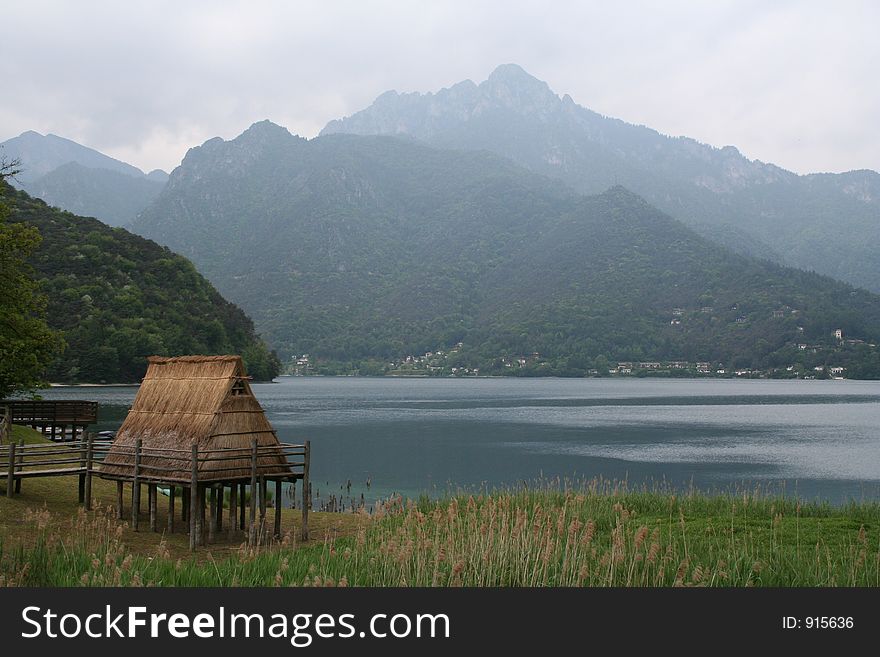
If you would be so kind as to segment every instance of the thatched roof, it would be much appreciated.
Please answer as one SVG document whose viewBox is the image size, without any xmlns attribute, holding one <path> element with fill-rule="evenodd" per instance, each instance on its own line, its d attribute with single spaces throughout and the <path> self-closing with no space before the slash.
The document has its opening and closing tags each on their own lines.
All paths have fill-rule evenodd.
<svg viewBox="0 0 880 657">
<path fill-rule="evenodd" d="M 103 476 L 131 476 L 133 460 L 132 451 L 138 438 L 142 441 L 144 469 L 142 475 L 149 478 L 189 481 L 191 477 L 191 444 L 196 440 L 200 457 L 212 455 L 212 451 L 224 448 L 243 448 L 235 460 L 199 464 L 199 481 L 242 479 L 250 476 L 251 460 L 250 451 L 252 439 L 256 438 L 260 447 L 278 446 L 277 437 L 262 408 L 252 393 L 240 356 L 187 356 L 167 358 L 153 356 L 129 414 L 120 428 L 100 471 Z M 261 450 L 259 460 L 260 474 L 278 476 L 292 473 L 281 451 Z M 150 470 L 148 466 L 167 468 L 172 471 Z M 218 473 L 219 468 L 233 468 Z"/>
</svg>

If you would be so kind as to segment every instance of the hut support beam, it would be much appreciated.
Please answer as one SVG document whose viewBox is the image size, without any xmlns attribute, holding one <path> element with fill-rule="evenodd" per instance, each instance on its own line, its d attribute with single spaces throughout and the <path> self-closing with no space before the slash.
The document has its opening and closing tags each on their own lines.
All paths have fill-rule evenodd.
<svg viewBox="0 0 880 657">
<path fill-rule="evenodd" d="M 240 513 L 239 527 L 240 531 L 246 531 L 246 483 L 243 482 L 239 484 L 239 515 Z"/>
<path fill-rule="evenodd" d="M 281 537 L 281 509 L 282 505 L 281 501 L 282 491 L 282 483 L 280 479 L 275 479 L 275 486 L 274 517 L 274 538 L 278 541 Z"/>
<path fill-rule="evenodd" d="M 237 533 L 238 523 L 238 519 L 237 504 L 239 492 L 239 487 L 237 483 L 232 483 L 230 490 L 229 511 L 228 536 L 233 536 Z"/>
<path fill-rule="evenodd" d="M 190 532 L 189 545 L 191 551 L 194 551 L 199 541 L 199 529 L 197 521 L 198 515 L 195 510 L 198 509 L 198 447 L 194 440 L 191 449 L 191 481 L 189 491 L 189 512 Z"/>
<path fill-rule="evenodd" d="M 167 524 L 168 533 L 173 535 L 175 520 L 175 505 L 176 487 L 172 484 L 169 490 L 169 494 Z"/>
<path fill-rule="evenodd" d="M 216 514 L 216 531 L 218 535 L 223 529 L 223 515 L 225 491 L 225 485 L 221 483 L 218 487 L 218 494 Z"/>
<path fill-rule="evenodd" d="M 254 546 L 256 542 L 256 514 L 257 492 L 257 455 L 258 453 L 257 440 L 255 437 L 251 442 L 251 447 L 252 451 L 251 458 L 251 489 L 249 509 L 249 527 L 248 542 L 249 546 Z"/>
<path fill-rule="evenodd" d="M 181 521 L 185 523 L 189 523 L 189 511 L 190 503 L 189 496 L 186 491 L 183 491 L 181 498 Z"/>
<path fill-rule="evenodd" d="M 149 515 L 150 531 L 155 532 L 157 529 L 157 484 L 148 484 L 148 491 Z"/>
<path fill-rule="evenodd" d="M 217 515 L 216 511 L 217 507 L 217 488 L 214 486 L 210 486 L 210 520 L 208 526 L 208 542 L 213 543 L 218 528 Z"/>
<path fill-rule="evenodd" d="M 263 536 L 266 531 L 266 521 L 267 499 L 267 482 L 264 476 L 260 476 L 259 489 L 260 494 L 259 501 L 259 508 L 260 514 L 259 529 L 261 537 Z"/>
<path fill-rule="evenodd" d="M 124 494 L 123 490 L 124 486 L 123 481 L 119 480 L 116 483 L 117 490 L 116 509 L 116 516 L 118 520 L 123 520 L 123 504 Z"/>
<path fill-rule="evenodd" d="M 140 510 L 140 505 L 141 487 L 139 475 L 141 457 L 142 441 L 138 438 L 135 445 L 134 464 L 132 491 L 132 528 L 137 533 L 138 529 Z"/>
<path fill-rule="evenodd" d="M 207 500 L 206 489 L 207 487 L 204 483 L 199 486 L 200 490 L 199 497 L 199 506 L 200 538 L 201 540 L 200 545 L 204 546 L 207 545 L 206 538 L 207 531 L 205 531 L 206 519 L 206 506 Z"/>
</svg>

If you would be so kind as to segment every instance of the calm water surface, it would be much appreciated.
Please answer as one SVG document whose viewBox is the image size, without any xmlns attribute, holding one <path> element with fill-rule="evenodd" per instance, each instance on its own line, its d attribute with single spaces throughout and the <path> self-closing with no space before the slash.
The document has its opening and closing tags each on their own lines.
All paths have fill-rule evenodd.
<svg viewBox="0 0 880 657">
<path fill-rule="evenodd" d="M 626 479 L 631 485 L 662 482 L 680 488 L 723 490 L 759 487 L 840 504 L 850 498 L 880 500 L 880 382 L 597 379 L 424 379 L 281 377 L 277 383 L 252 386 L 282 440 L 295 442 L 312 439 L 313 486 L 323 499 L 332 494 L 358 498 L 362 492 L 369 503 L 395 492 L 405 495 L 440 494 L 450 488 L 512 485 L 542 477 Z M 136 393 L 136 387 L 52 388 L 44 397 L 94 399 L 101 403 L 101 428 L 118 428 Z"/>
</svg>

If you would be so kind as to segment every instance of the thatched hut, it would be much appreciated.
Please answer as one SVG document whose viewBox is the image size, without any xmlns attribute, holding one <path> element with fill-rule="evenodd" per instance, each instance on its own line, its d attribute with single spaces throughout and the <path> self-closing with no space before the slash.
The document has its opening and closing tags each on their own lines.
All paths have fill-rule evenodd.
<svg viewBox="0 0 880 657">
<path fill-rule="evenodd" d="M 174 531 L 174 498 L 176 485 L 190 490 L 183 498 L 182 519 L 190 522 L 190 547 L 204 540 L 202 529 L 206 494 L 210 493 L 211 520 L 209 526 L 209 539 L 222 527 L 225 490 L 229 489 L 229 515 L 232 527 L 245 528 L 246 487 L 250 486 L 250 540 L 254 541 L 256 500 L 259 496 L 261 528 L 265 516 L 268 482 L 275 481 L 275 536 L 280 534 L 281 481 L 303 480 L 303 536 L 307 538 L 308 494 L 309 444 L 291 445 L 279 443 L 275 432 L 250 387 L 240 356 L 203 356 L 155 357 L 148 358 L 149 365 L 133 404 L 97 472 L 102 478 L 117 480 L 117 513 L 123 518 L 123 482 L 132 483 L 132 526 L 137 531 L 142 483 L 148 486 L 151 529 L 156 529 L 156 486 L 169 487 L 168 529 Z M 301 457 L 302 462 L 290 463 L 287 457 Z M 236 503 L 240 505 L 241 517 L 236 519 Z M 190 513 L 191 508 L 203 509 L 198 513 Z"/>
<path fill-rule="evenodd" d="M 141 461 L 143 481 L 154 480 L 189 482 L 191 477 L 191 458 L 177 450 L 189 451 L 193 440 L 197 444 L 200 457 L 209 458 L 219 450 L 238 449 L 241 459 L 198 463 L 199 482 L 229 481 L 251 477 L 251 441 L 256 438 L 260 453 L 258 464 L 261 476 L 272 477 L 290 475 L 292 471 L 280 450 L 275 454 L 263 448 L 278 445 L 278 439 L 261 406 L 253 394 L 240 356 L 186 356 L 169 358 L 153 356 L 132 407 L 117 434 L 112 447 L 100 469 L 100 474 L 109 479 L 115 475 L 130 476 L 133 457 L 131 450 L 139 438 L 144 451 Z"/>
</svg>

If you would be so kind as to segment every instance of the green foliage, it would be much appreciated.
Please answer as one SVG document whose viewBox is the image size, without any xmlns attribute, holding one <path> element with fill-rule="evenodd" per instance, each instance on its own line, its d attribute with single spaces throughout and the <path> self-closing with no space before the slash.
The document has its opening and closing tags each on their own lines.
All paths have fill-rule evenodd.
<svg viewBox="0 0 880 657">
<path fill-rule="evenodd" d="M 821 276 L 738 255 L 707 240 L 620 187 L 586 199 L 491 154 L 441 151 L 391 138 L 333 135 L 306 142 L 271 124 L 258 124 L 230 143 L 215 139 L 188 154 L 171 187 L 140 217 L 135 229 L 189 256 L 226 295 L 253 316 L 260 331 L 285 358 L 309 353 L 321 372 L 383 373 L 389 360 L 464 343 L 457 365 L 480 368 L 481 374 L 510 374 L 500 358 L 540 353 L 543 365 L 518 369 L 517 374 L 579 376 L 617 361 L 654 360 L 711 361 L 729 367 L 778 367 L 812 358 L 795 347 L 800 341 L 820 346 L 824 365 L 851 367 L 865 377 L 875 372 L 865 354 L 836 343 L 831 332 L 842 327 L 847 338 L 880 341 L 880 297 Z"/>
<path fill-rule="evenodd" d="M 46 322 L 46 296 L 41 294 L 32 269 L 27 263 L 28 256 L 36 250 L 40 243 L 40 235 L 36 228 L 8 222 L 7 217 L 10 212 L 0 196 L 0 398 L 44 385 L 46 368 L 64 344 L 57 333 L 50 329 Z M 6 185 L 0 176 L 0 185 Z"/>
<path fill-rule="evenodd" d="M 111 228 L 98 221 L 62 212 L 5 185 L 3 191 L 12 210 L 11 220 L 18 231 L 43 234 L 43 242 L 30 258 L 48 302 L 48 323 L 64 335 L 69 349 L 50 366 L 49 377 L 56 382 L 137 382 L 144 375 L 148 355 L 215 354 L 242 353 L 249 373 L 260 381 L 273 378 L 279 371 L 278 361 L 254 332 L 252 322 L 240 309 L 223 299 L 186 259 L 120 228 Z"/>
</svg>

